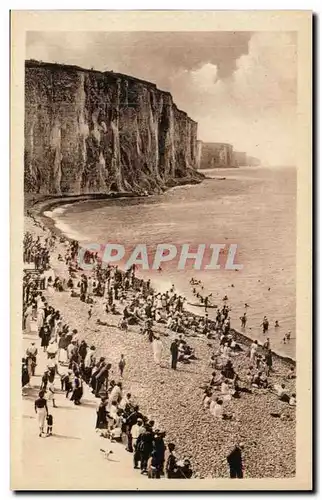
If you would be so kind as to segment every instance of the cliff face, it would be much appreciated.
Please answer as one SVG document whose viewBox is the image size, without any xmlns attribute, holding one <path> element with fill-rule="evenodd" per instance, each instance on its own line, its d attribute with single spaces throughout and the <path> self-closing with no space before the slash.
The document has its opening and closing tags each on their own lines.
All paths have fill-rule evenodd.
<svg viewBox="0 0 322 500">
<path fill-rule="evenodd" d="M 111 72 L 99 72 L 71 66 L 27 61 L 25 65 L 25 192 L 60 195 L 116 192 L 143 193 L 160 192 L 169 186 L 189 182 L 199 182 L 203 177 L 196 171 L 197 161 L 197 124 L 175 106 L 169 93 L 160 91 L 154 84 Z"/>
<path fill-rule="evenodd" d="M 200 149 L 200 157 L 199 168 L 202 169 L 221 168 L 234 167 L 235 165 L 233 154 L 233 146 L 229 144 L 223 143 L 209 143 L 201 142 Z"/>
<path fill-rule="evenodd" d="M 246 152 L 234 151 L 234 159 L 236 166 L 240 167 L 243 166 L 247 166 L 247 157 Z"/>
</svg>

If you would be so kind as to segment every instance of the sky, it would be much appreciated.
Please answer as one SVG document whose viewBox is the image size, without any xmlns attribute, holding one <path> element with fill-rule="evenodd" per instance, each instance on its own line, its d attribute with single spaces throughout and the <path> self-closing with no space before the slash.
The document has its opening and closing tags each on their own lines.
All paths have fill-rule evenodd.
<svg viewBox="0 0 322 500">
<path fill-rule="evenodd" d="M 198 122 L 198 138 L 206 142 L 225 142 L 233 144 L 235 150 L 244 151 L 261 159 L 263 163 L 274 166 L 283 165 L 295 165 L 296 137 L 297 59 L 296 33 L 288 32 L 92 32 L 39 32 L 28 32 L 26 43 L 26 59 L 34 59 L 51 62 L 72 64 L 104 71 L 111 70 L 151 81 L 161 89 L 171 92 L 174 102 L 192 118 Z"/>
</svg>

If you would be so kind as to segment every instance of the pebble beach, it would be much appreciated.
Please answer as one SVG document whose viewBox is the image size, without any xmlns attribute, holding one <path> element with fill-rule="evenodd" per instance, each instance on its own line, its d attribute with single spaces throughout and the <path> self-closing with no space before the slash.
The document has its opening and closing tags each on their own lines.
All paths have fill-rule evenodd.
<svg viewBox="0 0 322 500">
<path fill-rule="evenodd" d="M 204 387 L 210 380 L 212 371 L 209 361 L 211 353 L 219 347 L 219 340 L 207 340 L 204 335 L 187 336 L 187 341 L 195 350 L 197 359 L 186 365 L 180 365 L 177 371 L 170 370 L 170 347 L 171 339 L 163 325 L 157 325 L 156 329 L 163 343 L 163 359 L 160 367 L 155 365 L 151 345 L 145 336 L 139 333 L 139 326 L 130 326 L 127 332 L 121 331 L 117 325 L 120 317 L 105 313 L 103 298 L 95 297 L 92 317 L 88 320 L 88 306 L 76 298 L 72 298 L 69 292 L 45 292 L 48 303 L 61 312 L 66 323 L 78 330 L 80 338 L 96 346 L 98 355 L 105 356 L 112 365 L 111 378 L 118 379 L 117 363 L 122 352 L 127 360 L 122 382 L 125 390 L 132 393 L 144 413 L 156 421 L 158 428 L 166 430 L 166 442 L 175 441 L 179 455 L 190 458 L 195 476 L 202 478 L 229 477 L 226 458 L 235 443 L 241 441 L 245 444 L 244 457 L 245 478 L 282 478 L 295 476 L 296 426 L 296 409 L 278 400 L 273 393 L 265 389 L 253 389 L 251 394 L 243 394 L 240 399 L 227 402 L 224 408 L 233 416 L 233 420 L 215 420 L 202 403 Z M 275 355 L 273 367 L 274 371 L 270 378 L 272 384 L 285 383 L 288 393 L 296 392 L 296 381 L 285 379 L 289 368 L 289 361 Z M 249 364 L 247 342 L 238 337 L 244 350 L 232 361 L 241 378 L 245 377 Z M 66 243 L 58 243 L 50 258 L 51 265 L 58 276 L 67 277 L 67 269 L 64 263 L 58 260 L 58 253 L 64 254 Z M 32 218 L 25 216 L 25 230 L 36 236 L 44 236 L 44 231 L 33 223 Z M 272 417 L 271 412 L 286 414 L 287 419 Z M 97 325 L 98 319 L 109 326 Z"/>
</svg>

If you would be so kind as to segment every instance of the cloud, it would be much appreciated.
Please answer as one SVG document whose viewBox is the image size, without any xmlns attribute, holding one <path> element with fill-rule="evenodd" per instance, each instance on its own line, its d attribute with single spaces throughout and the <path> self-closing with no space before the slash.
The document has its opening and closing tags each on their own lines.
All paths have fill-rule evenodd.
<svg viewBox="0 0 322 500">
<path fill-rule="evenodd" d="M 290 32 L 262 32 L 258 33 L 242 32 L 100 32 L 30 32 L 27 38 L 27 57 L 47 61 L 74 64 L 89 68 L 117 71 L 154 82 L 159 88 L 170 91 L 177 105 L 198 122 L 199 138 L 205 141 L 231 142 L 237 150 L 246 151 L 272 164 L 293 164 L 296 144 L 296 83 L 297 61 L 296 36 Z"/>
<path fill-rule="evenodd" d="M 294 164 L 296 147 L 296 96 L 297 74 L 296 44 L 292 33 L 255 33 L 249 41 L 249 51 L 236 60 L 236 70 L 227 78 L 220 79 L 216 78 L 216 67 L 206 64 L 197 71 L 178 75 L 173 81 L 172 91 L 181 106 L 199 122 L 199 135 L 202 140 L 211 142 L 215 141 L 232 143 L 236 150 L 242 150 L 254 155 L 271 164 Z"/>
</svg>

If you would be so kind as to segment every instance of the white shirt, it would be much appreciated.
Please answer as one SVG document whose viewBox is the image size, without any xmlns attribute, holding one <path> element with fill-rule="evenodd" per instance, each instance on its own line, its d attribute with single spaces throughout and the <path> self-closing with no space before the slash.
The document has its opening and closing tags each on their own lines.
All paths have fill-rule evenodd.
<svg viewBox="0 0 322 500">
<path fill-rule="evenodd" d="M 227 385 L 224 381 L 221 386 L 221 392 L 224 394 L 228 394 L 229 392 L 229 388 L 228 383 Z"/>
<path fill-rule="evenodd" d="M 251 350 L 255 352 L 255 350 L 256 352 L 258 348 L 258 344 L 253 343 L 251 346 Z"/>
<path fill-rule="evenodd" d="M 115 421 L 118 417 L 117 412 L 117 407 L 115 405 L 111 405 L 109 412 L 111 419 L 112 417 Z"/>
<path fill-rule="evenodd" d="M 111 392 L 110 397 L 110 402 L 117 401 L 119 397 L 121 394 L 121 390 L 119 386 L 114 386 Z"/>
<path fill-rule="evenodd" d="M 133 440 L 137 440 L 139 436 L 143 433 L 144 429 L 143 425 L 139 426 L 138 424 L 134 424 L 131 429 L 131 433 Z"/>
<path fill-rule="evenodd" d="M 216 418 L 220 418 L 222 417 L 223 409 L 222 405 L 219 405 L 215 402 L 213 400 L 210 406 L 210 411 L 212 415 Z"/>
<path fill-rule="evenodd" d="M 285 388 L 284 390 L 279 384 L 276 384 L 274 387 L 275 390 L 278 396 L 279 397 L 284 396 L 282 395 L 286 394 Z"/>
<path fill-rule="evenodd" d="M 94 352 L 90 350 L 86 355 L 85 357 L 84 364 L 85 367 L 88 368 L 91 366 L 91 361 L 93 353 Z"/>
<path fill-rule="evenodd" d="M 58 348 L 58 344 L 55 342 L 51 342 L 53 343 L 50 343 L 47 349 L 47 352 L 50 354 L 55 354 L 57 352 Z"/>
</svg>

